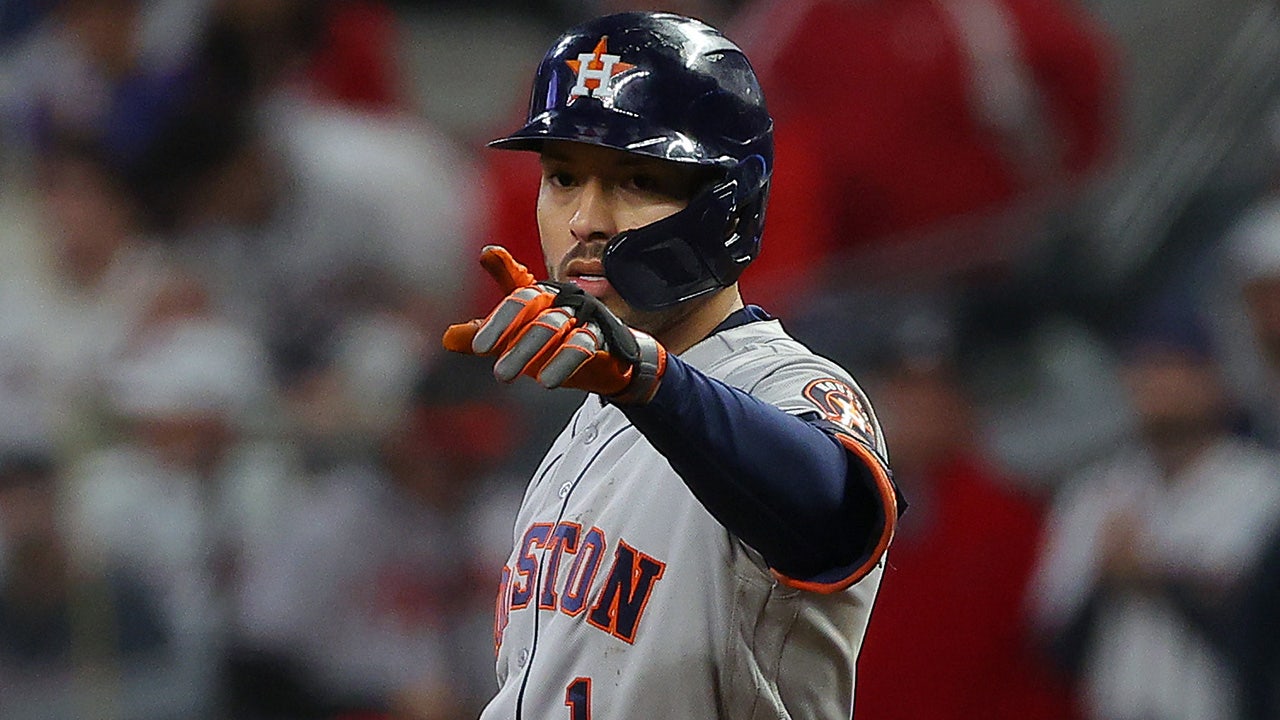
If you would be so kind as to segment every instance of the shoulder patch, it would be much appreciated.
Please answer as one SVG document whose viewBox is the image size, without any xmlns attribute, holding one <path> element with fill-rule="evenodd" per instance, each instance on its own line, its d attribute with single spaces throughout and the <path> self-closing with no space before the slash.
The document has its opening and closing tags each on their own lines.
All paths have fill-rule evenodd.
<svg viewBox="0 0 1280 720">
<path fill-rule="evenodd" d="M 836 378 L 823 378 L 810 382 L 803 391 L 804 397 L 816 406 L 825 419 L 856 432 L 873 442 L 875 438 L 874 426 L 857 392 L 846 383 Z"/>
</svg>

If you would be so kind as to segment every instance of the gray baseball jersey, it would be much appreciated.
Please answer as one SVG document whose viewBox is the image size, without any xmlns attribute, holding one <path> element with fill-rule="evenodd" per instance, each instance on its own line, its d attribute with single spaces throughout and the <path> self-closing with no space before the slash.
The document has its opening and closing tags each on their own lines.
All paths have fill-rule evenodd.
<svg viewBox="0 0 1280 720">
<path fill-rule="evenodd" d="M 494 627 L 499 691 L 482 714 L 482 720 L 521 718 L 545 720 L 692 718 L 798 718 L 849 719 L 853 701 L 855 665 L 882 572 L 890 528 L 866 564 L 838 583 L 823 587 L 782 577 L 708 513 L 666 462 L 616 408 L 590 395 L 552 446 L 531 480 L 515 522 L 513 551 L 502 573 Z M 776 320 L 753 322 L 721 331 L 680 355 L 683 361 L 792 414 L 818 412 L 848 428 L 860 441 L 846 444 L 874 467 L 889 517 L 897 514 L 884 464 L 885 448 L 870 405 L 846 372 L 789 337 Z"/>
</svg>

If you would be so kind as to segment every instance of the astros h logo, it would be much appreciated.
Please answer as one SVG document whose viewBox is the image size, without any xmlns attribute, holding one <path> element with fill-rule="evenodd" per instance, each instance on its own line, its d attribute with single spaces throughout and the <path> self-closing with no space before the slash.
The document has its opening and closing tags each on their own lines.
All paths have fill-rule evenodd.
<svg viewBox="0 0 1280 720">
<path fill-rule="evenodd" d="M 580 97 L 587 96 L 596 98 L 608 104 L 614 94 L 613 81 L 615 77 L 636 66 L 621 61 L 621 56 L 607 53 L 607 36 L 603 36 L 598 42 L 593 52 L 579 54 L 577 60 L 564 61 L 576 73 L 577 79 L 567 101 L 571 103 Z"/>
</svg>

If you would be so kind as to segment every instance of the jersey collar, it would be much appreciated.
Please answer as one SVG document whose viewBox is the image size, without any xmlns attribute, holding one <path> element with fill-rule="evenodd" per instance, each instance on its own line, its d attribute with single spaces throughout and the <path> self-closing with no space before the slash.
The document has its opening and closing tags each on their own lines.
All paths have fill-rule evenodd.
<svg viewBox="0 0 1280 720">
<path fill-rule="evenodd" d="M 748 305 L 733 312 L 712 330 L 708 337 L 717 333 L 754 322 L 773 319 L 766 310 L 756 305 Z"/>
</svg>

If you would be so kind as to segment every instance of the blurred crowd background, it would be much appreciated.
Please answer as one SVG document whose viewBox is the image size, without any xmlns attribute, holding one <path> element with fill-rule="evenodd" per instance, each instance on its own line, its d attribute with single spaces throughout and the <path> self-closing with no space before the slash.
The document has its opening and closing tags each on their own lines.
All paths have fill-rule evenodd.
<svg viewBox="0 0 1280 720">
<path fill-rule="evenodd" d="M 592 14 L 657 6 L 618 0 L 465 1 L 309 0 L 0 0 L 0 715 L 3 719 L 438 720 L 474 717 L 493 688 L 492 603 L 526 474 L 582 395 L 494 383 L 486 365 L 444 355 L 438 341 L 446 324 L 484 313 L 496 297 L 474 262 L 481 245 L 498 242 L 541 271 L 535 226 L 536 158 L 483 149 L 522 120 L 535 64 L 560 30 Z M 909 499 L 860 664 L 858 720 L 1239 720 L 1280 719 L 1280 5 L 1269 0 L 706 0 L 662 4 L 722 26 L 755 62 L 776 122 L 777 164 L 762 257 L 743 277 L 744 292 L 815 349 L 844 363 L 865 386 L 885 426 L 896 477 Z"/>
</svg>

